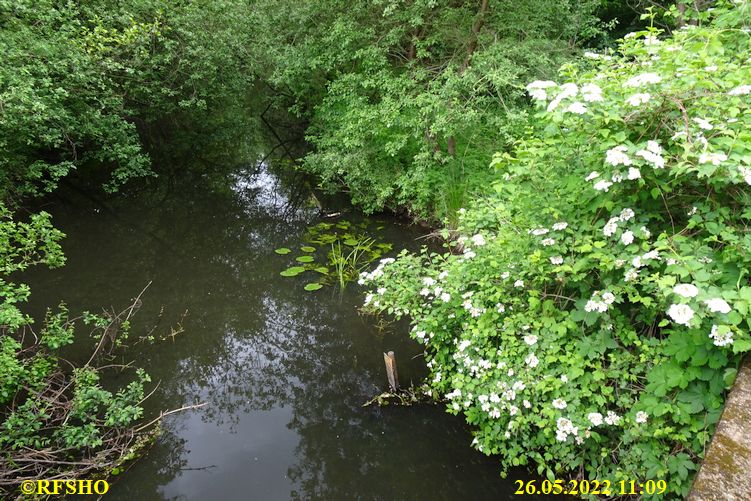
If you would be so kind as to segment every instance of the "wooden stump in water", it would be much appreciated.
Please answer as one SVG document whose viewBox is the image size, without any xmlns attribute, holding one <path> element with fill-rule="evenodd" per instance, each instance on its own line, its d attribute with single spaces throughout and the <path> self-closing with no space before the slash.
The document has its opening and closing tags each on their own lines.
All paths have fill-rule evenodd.
<svg viewBox="0 0 751 501">
<path fill-rule="evenodd" d="M 384 360 L 386 368 L 386 372 L 390 388 L 394 392 L 398 390 L 399 386 L 397 370 L 396 365 L 395 355 L 393 351 L 389 351 L 388 353 L 384 353 Z"/>
</svg>

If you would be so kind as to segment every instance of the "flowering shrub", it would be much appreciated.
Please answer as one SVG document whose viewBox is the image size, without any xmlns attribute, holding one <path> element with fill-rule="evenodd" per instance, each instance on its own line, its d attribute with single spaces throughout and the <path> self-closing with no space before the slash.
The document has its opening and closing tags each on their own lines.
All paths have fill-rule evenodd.
<svg viewBox="0 0 751 501">
<path fill-rule="evenodd" d="M 751 295 L 749 280 L 751 237 L 747 228 L 751 213 L 751 52 L 748 1 L 718 2 L 706 26 L 688 26 L 667 37 L 654 27 L 625 37 L 617 54 L 588 54 L 582 62 L 561 68 L 560 82 L 537 81 L 527 87 L 539 111 L 512 153 L 497 154 L 492 162 L 500 174 L 494 193 L 460 214 L 460 236 L 445 253 L 405 253 L 360 278 L 375 290 L 366 297 L 366 309 L 412 318 L 412 337 L 425 344 L 433 395 L 447 399 L 449 413 L 462 413 L 475 428 L 473 445 L 484 453 L 500 455 L 504 468 L 532 464 L 549 479 L 567 472 L 588 479 L 631 480 L 668 479 L 667 497 L 684 496 L 720 415 L 725 392 L 732 382 L 742 353 L 751 349 L 748 314 Z"/>
</svg>

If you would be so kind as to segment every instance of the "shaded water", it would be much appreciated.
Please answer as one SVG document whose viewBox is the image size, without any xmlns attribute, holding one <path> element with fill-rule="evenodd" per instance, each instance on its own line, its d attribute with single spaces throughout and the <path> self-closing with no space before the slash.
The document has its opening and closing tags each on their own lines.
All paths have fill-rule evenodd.
<svg viewBox="0 0 751 501">
<path fill-rule="evenodd" d="M 402 382 L 419 381 L 425 372 L 419 346 L 408 339 L 405 325 L 394 325 L 382 332 L 375 328 L 373 319 L 360 317 L 356 309 L 363 299 L 356 287 L 350 286 L 341 297 L 329 287 L 314 293 L 303 291 L 304 278 L 279 277 L 289 260 L 272 252 L 280 245 L 296 249 L 307 224 L 318 221 L 315 211 L 299 206 L 308 194 L 297 184 L 285 184 L 265 168 L 247 168 L 219 180 L 203 178 L 137 196 L 109 200 L 105 206 L 71 190 L 44 207 L 67 236 L 64 246 L 69 262 L 60 270 L 37 270 L 24 277 L 34 290 L 30 312 L 36 314 L 64 297 L 72 311 L 102 307 L 124 307 L 150 281 L 132 335 L 152 330 L 158 337 L 182 320 L 184 331 L 174 341 L 134 346 L 126 354 L 161 384 L 147 404 L 149 414 L 205 401 L 206 407 L 165 417 L 165 432 L 146 456 L 120 477 L 106 499 L 138 500 L 183 499 L 513 499 L 516 479 L 526 478 L 526 472 L 513 472 L 506 481 L 500 478 L 498 463 L 470 449 L 471 436 L 461 417 L 448 416 L 439 405 L 398 408 L 361 407 L 364 402 L 385 388 L 382 351 L 395 350 Z M 385 221 L 381 237 L 395 244 L 395 249 L 414 245 L 421 232 L 393 221 Z"/>
</svg>

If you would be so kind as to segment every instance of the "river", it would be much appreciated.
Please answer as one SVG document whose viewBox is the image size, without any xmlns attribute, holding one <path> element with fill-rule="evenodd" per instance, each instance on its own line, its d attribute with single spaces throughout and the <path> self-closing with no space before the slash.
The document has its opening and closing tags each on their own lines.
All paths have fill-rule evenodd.
<svg viewBox="0 0 751 501">
<path fill-rule="evenodd" d="M 307 226 L 320 220 L 304 185 L 276 176 L 265 163 L 238 168 L 224 176 L 197 176 L 178 182 L 162 182 L 158 188 L 98 201 L 83 192 L 65 189 L 43 206 L 67 235 L 64 244 L 68 264 L 59 270 L 34 270 L 23 277 L 34 293 L 28 311 L 37 315 L 64 298 L 72 311 L 122 308 L 150 282 L 136 318 L 127 359 L 146 369 L 159 386 L 147 403 L 147 414 L 203 402 L 206 407 L 170 415 L 164 419 L 164 432 L 144 457 L 119 476 L 106 498 L 114 500 L 295 499 L 514 499 L 517 479 L 528 478 L 524 471 L 511 472 L 507 479 L 500 479 L 498 462 L 471 449 L 471 433 L 461 417 L 448 415 L 441 406 L 383 407 L 361 405 L 386 387 L 382 352 L 395 350 L 402 383 L 419 382 L 426 370 L 419 345 L 408 339 L 405 323 L 377 329 L 375 319 L 359 315 L 362 293 L 353 283 L 341 295 L 330 286 L 313 293 L 302 290 L 305 279 L 279 277 L 288 262 L 273 249 L 284 246 L 296 249 Z M 395 248 L 416 247 L 423 230 L 383 216 L 374 223 L 383 226 L 379 238 L 393 243 Z M 183 332 L 157 344 L 134 343 L 137 336 L 148 331 L 161 338 L 180 324 Z M 73 360 L 83 358 L 83 352 L 66 353 Z M 351 210 L 344 217 L 360 218 Z"/>
</svg>

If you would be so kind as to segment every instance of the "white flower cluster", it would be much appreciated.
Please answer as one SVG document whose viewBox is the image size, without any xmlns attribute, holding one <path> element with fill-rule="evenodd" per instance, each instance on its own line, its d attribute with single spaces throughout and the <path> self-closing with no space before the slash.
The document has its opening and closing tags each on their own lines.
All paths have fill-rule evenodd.
<svg viewBox="0 0 751 501">
<path fill-rule="evenodd" d="M 726 301 L 720 298 L 713 298 L 705 301 L 704 302 L 710 312 L 717 313 L 726 314 L 730 312 L 732 308 L 730 306 Z"/>
<path fill-rule="evenodd" d="M 471 317 L 476 318 L 480 316 L 486 312 L 486 308 L 475 307 L 472 303 L 470 299 L 466 299 L 462 304 L 465 310 L 466 310 L 470 313 Z"/>
<path fill-rule="evenodd" d="M 625 174 L 617 171 L 612 174 L 610 180 L 604 179 L 598 179 L 602 175 L 597 171 L 592 171 L 589 175 L 585 177 L 585 181 L 592 181 L 597 180 L 593 186 L 594 190 L 607 192 L 613 184 L 622 182 L 624 179 L 633 180 L 641 179 L 641 171 L 636 167 L 632 166 L 634 162 L 628 153 L 628 147 L 624 145 L 618 145 L 606 151 L 605 163 L 615 167 L 622 165 L 629 168 Z M 645 149 L 639 150 L 636 154 L 651 164 L 656 168 L 662 168 L 665 164 L 665 159 L 661 156 L 662 150 L 658 142 L 649 140 Z"/>
<path fill-rule="evenodd" d="M 579 91 L 578 86 L 572 83 L 566 83 L 561 85 L 559 94 L 550 102 L 547 108 L 547 111 L 550 112 L 554 111 L 560 104 L 563 100 L 577 95 Z"/>
<path fill-rule="evenodd" d="M 593 311 L 602 313 L 606 312 L 611 304 L 615 301 L 615 295 L 607 291 L 605 292 L 595 291 L 592 295 L 591 299 L 585 304 L 585 311 L 589 312 L 593 312 Z"/>
<path fill-rule="evenodd" d="M 395 258 L 385 258 L 380 260 L 379 264 L 373 271 L 369 272 L 364 272 L 360 273 L 359 278 L 357 283 L 360 285 L 363 285 L 370 281 L 374 280 L 383 276 L 385 266 L 395 261 Z"/>
<path fill-rule="evenodd" d="M 526 88 L 528 92 L 533 99 L 540 100 L 547 100 L 547 94 L 546 89 L 557 86 L 556 82 L 550 81 L 541 81 L 537 80 L 539 81 L 534 81 L 527 85 Z"/>
<path fill-rule="evenodd" d="M 711 164 L 715 166 L 719 166 L 723 162 L 727 160 L 728 158 L 726 154 L 721 152 L 702 152 L 699 157 L 699 164 Z"/>
<path fill-rule="evenodd" d="M 548 234 L 551 230 L 542 226 L 541 228 L 537 228 L 528 230 L 528 234 L 531 234 L 537 236 L 542 236 Z M 556 231 L 561 231 L 565 230 L 568 226 L 568 222 L 557 222 L 552 225 L 552 229 Z M 556 239 L 548 237 L 541 240 L 541 246 L 552 246 L 556 244 Z M 521 285 L 517 285 L 515 282 L 515 286 L 524 286 L 522 281 Z"/>
<path fill-rule="evenodd" d="M 733 332 L 729 328 L 725 327 L 725 332 L 721 333 L 717 325 L 713 325 L 710 332 L 709 337 L 713 340 L 713 344 L 719 347 L 721 347 L 733 344 Z"/>
<path fill-rule="evenodd" d="M 421 330 L 422 331 L 416 331 L 414 335 L 418 340 L 427 344 L 429 340 L 429 338 L 433 337 L 433 333 L 431 333 L 428 337 L 425 331 Z"/>
<path fill-rule="evenodd" d="M 706 130 L 711 130 L 715 127 L 711 124 L 711 122 L 706 119 L 700 118 L 701 117 L 696 117 L 692 120 L 696 123 L 697 123 L 700 128 Z"/>
<path fill-rule="evenodd" d="M 651 94 L 647 93 L 636 93 L 627 98 L 626 103 L 633 107 L 637 107 L 648 102 L 651 98 Z"/>
<path fill-rule="evenodd" d="M 634 218 L 635 214 L 633 210 L 629 208 L 624 208 L 619 215 L 609 219 L 603 228 L 603 234 L 606 236 L 611 236 L 615 234 L 618 228 L 618 224 L 621 222 L 626 222 Z M 622 242 L 626 245 L 630 244 L 633 240 L 633 232 L 627 232 L 631 234 L 621 238 Z"/>
<path fill-rule="evenodd" d="M 463 253 L 463 259 L 467 260 L 472 259 L 476 257 L 476 253 L 469 248 L 469 247 L 465 247 Z"/>
<path fill-rule="evenodd" d="M 443 280 L 448 276 L 448 272 L 444 271 L 438 275 L 437 280 L 431 277 L 424 277 L 422 281 L 424 287 L 419 292 L 420 295 L 425 297 L 432 301 L 431 296 L 445 303 L 451 301 L 451 295 L 443 289 L 440 285 L 436 285 L 439 281 Z"/>
<path fill-rule="evenodd" d="M 566 108 L 566 112 L 577 114 L 585 114 L 588 110 L 586 106 L 582 103 L 577 101 L 571 104 Z"/>
<path fill-rule="evenodd" d="M 670 318 L 676 323 L 681 325 L 688 326 L 690 322 L 693 318 L 695 314 L 693 310 L 689 305 L 685 304 L 672 304 L 668 309 L 667 313 Z"/>
<path fill-rule="evenodd" d="M 589 102 L 600 102 L 604 100 L 602 94 L 602 90 L 597 84 L 588 83 L 583 86 L 581 90 L 584 101 Z"/>
<path fill-rule="evenodd" d="M 687 304 L 672 304 L 668 309 L 667 314 L 674 322 L 680 325 L 689 326 L 691 321 L 695 315 L 695 311 Z M 711 298 L 703 301 L 709 312 L 714 313 L 727 314 L 732 310 L 731 306 L 722 298 Z M 691 299 L 697 297 L 701 291 L 693 284 L 685 284 L 681 283 L 674 286 L 672 292 L 684 298 Z M 732 332 L 728 338 L 727 333 L 719 334 L 715 325 L 713 327 L 709 337 L 715 340 L 715 345 L 720 346 L 727 344 L 732 344 Z"/>
<path fill-rule="evenodd" d="M 656 84 L 661 82 L 662 78 L 658 75 L 654 73 L 644 73 L 633 77 L 624 83 L 624 87 L 633 87 L 631 88 L 641 87 L 650 84 Z"/>
<path fill-rule="evenodd" d="M 648 415 L 646 412 L 642 411 L 638 411 L 635 415 L 635 422 L 639 424 L 647 423 Z"/>
<path fill-rule="evenodd" d="M 741 85 L 729 91 L 728 94 L 732 96 L 737 96 L 746 95 L 750 93 L 751 93 L 751 85 L 745 84 L 746 85 Z"/>
<path fill-rule="evenodd" d="M 530 368 L 534 368 L 539 364 L 539 360 L 536 356 L 535 353 L 531 353 L 525 358 L 525 362 Z"/>
<path fill-rule="evenodd" d="M 630 158 L 626 153 L 628 149 L 625 145 L 620 145 L 606 151 L 606 163 L 615 166 L 621 165 L 628 166 L 632 164 L 632 160 Z"/>
<path fill-rule="evenodd" d="M 601 413 L 597 412 L 595 412 L 587 414 L 587 419 L 591 422 L 593 426 L 598 426 L 602 425 L 603 421 L 603 417 Z"/>
<path fill-rule="evenodd" d="M 583 55 L 587 58 L 592 59 L 612 60 L 612 56 L 600 54 L 589 51 L 585 51 Z"/>
<path fill-rule="evenodd" d="M 646 161 L 650 163 L 656 169 L 660 169 L 665 167 L 665 160 L 662 156 L 663 149 L 658 142 L 651 140 L 647 141 L 647 147 L 636 152 L 635 155 L 642 157 Z"/>
<path fill-rule="evenodd" d="M 751 185 L 751 168 L 748 168 L 741 166 L 738 167 L 739 172 L 743 177 L 745 182 L 750 185 Z"/>
<path fill-rule="evenodd" d="M 578 427 L 573 426 L 572 420 L 562 417 L 557 419 L 556 440 L 563 442 L 566 441 L 569 435 L 578 436 Z"/>
<path fill-rule="evenodd" d="M 615 426 L 619 424 L 622 418 L 612 411 L 608 411 L 606 416 L 604 419 L 605 423 L 612 426 Z"/>
<path fill-rule="evenodd" d="M 470 238 L 475 246 L 483 246 L 486 244 L 486 240 L 482 234 L 477 234 Z"/>
<path fill-rule="evenodd" d="M 692 298 L 697 296 L 699 292 L 698 288 L 692 284 L 678 284 L 673 287 L 673 292 L 676 294 L 686 298 Z"/>
<path fill-rule="evenodd" d="M 622 233 L 621 238 L 621 242 L 625 245 L 630 245 L 634 240 L 634 235 L 632 231 L 628 230 Z"/>
<path fill-rule="evenodd" d="M 460 398 L 462 395 L 461 389 L 457 388 L 451 392 L 446 394 L 445 397 L 446 398 L 450 400 L 452 400 L 456 398 Z"/>
</svg>

